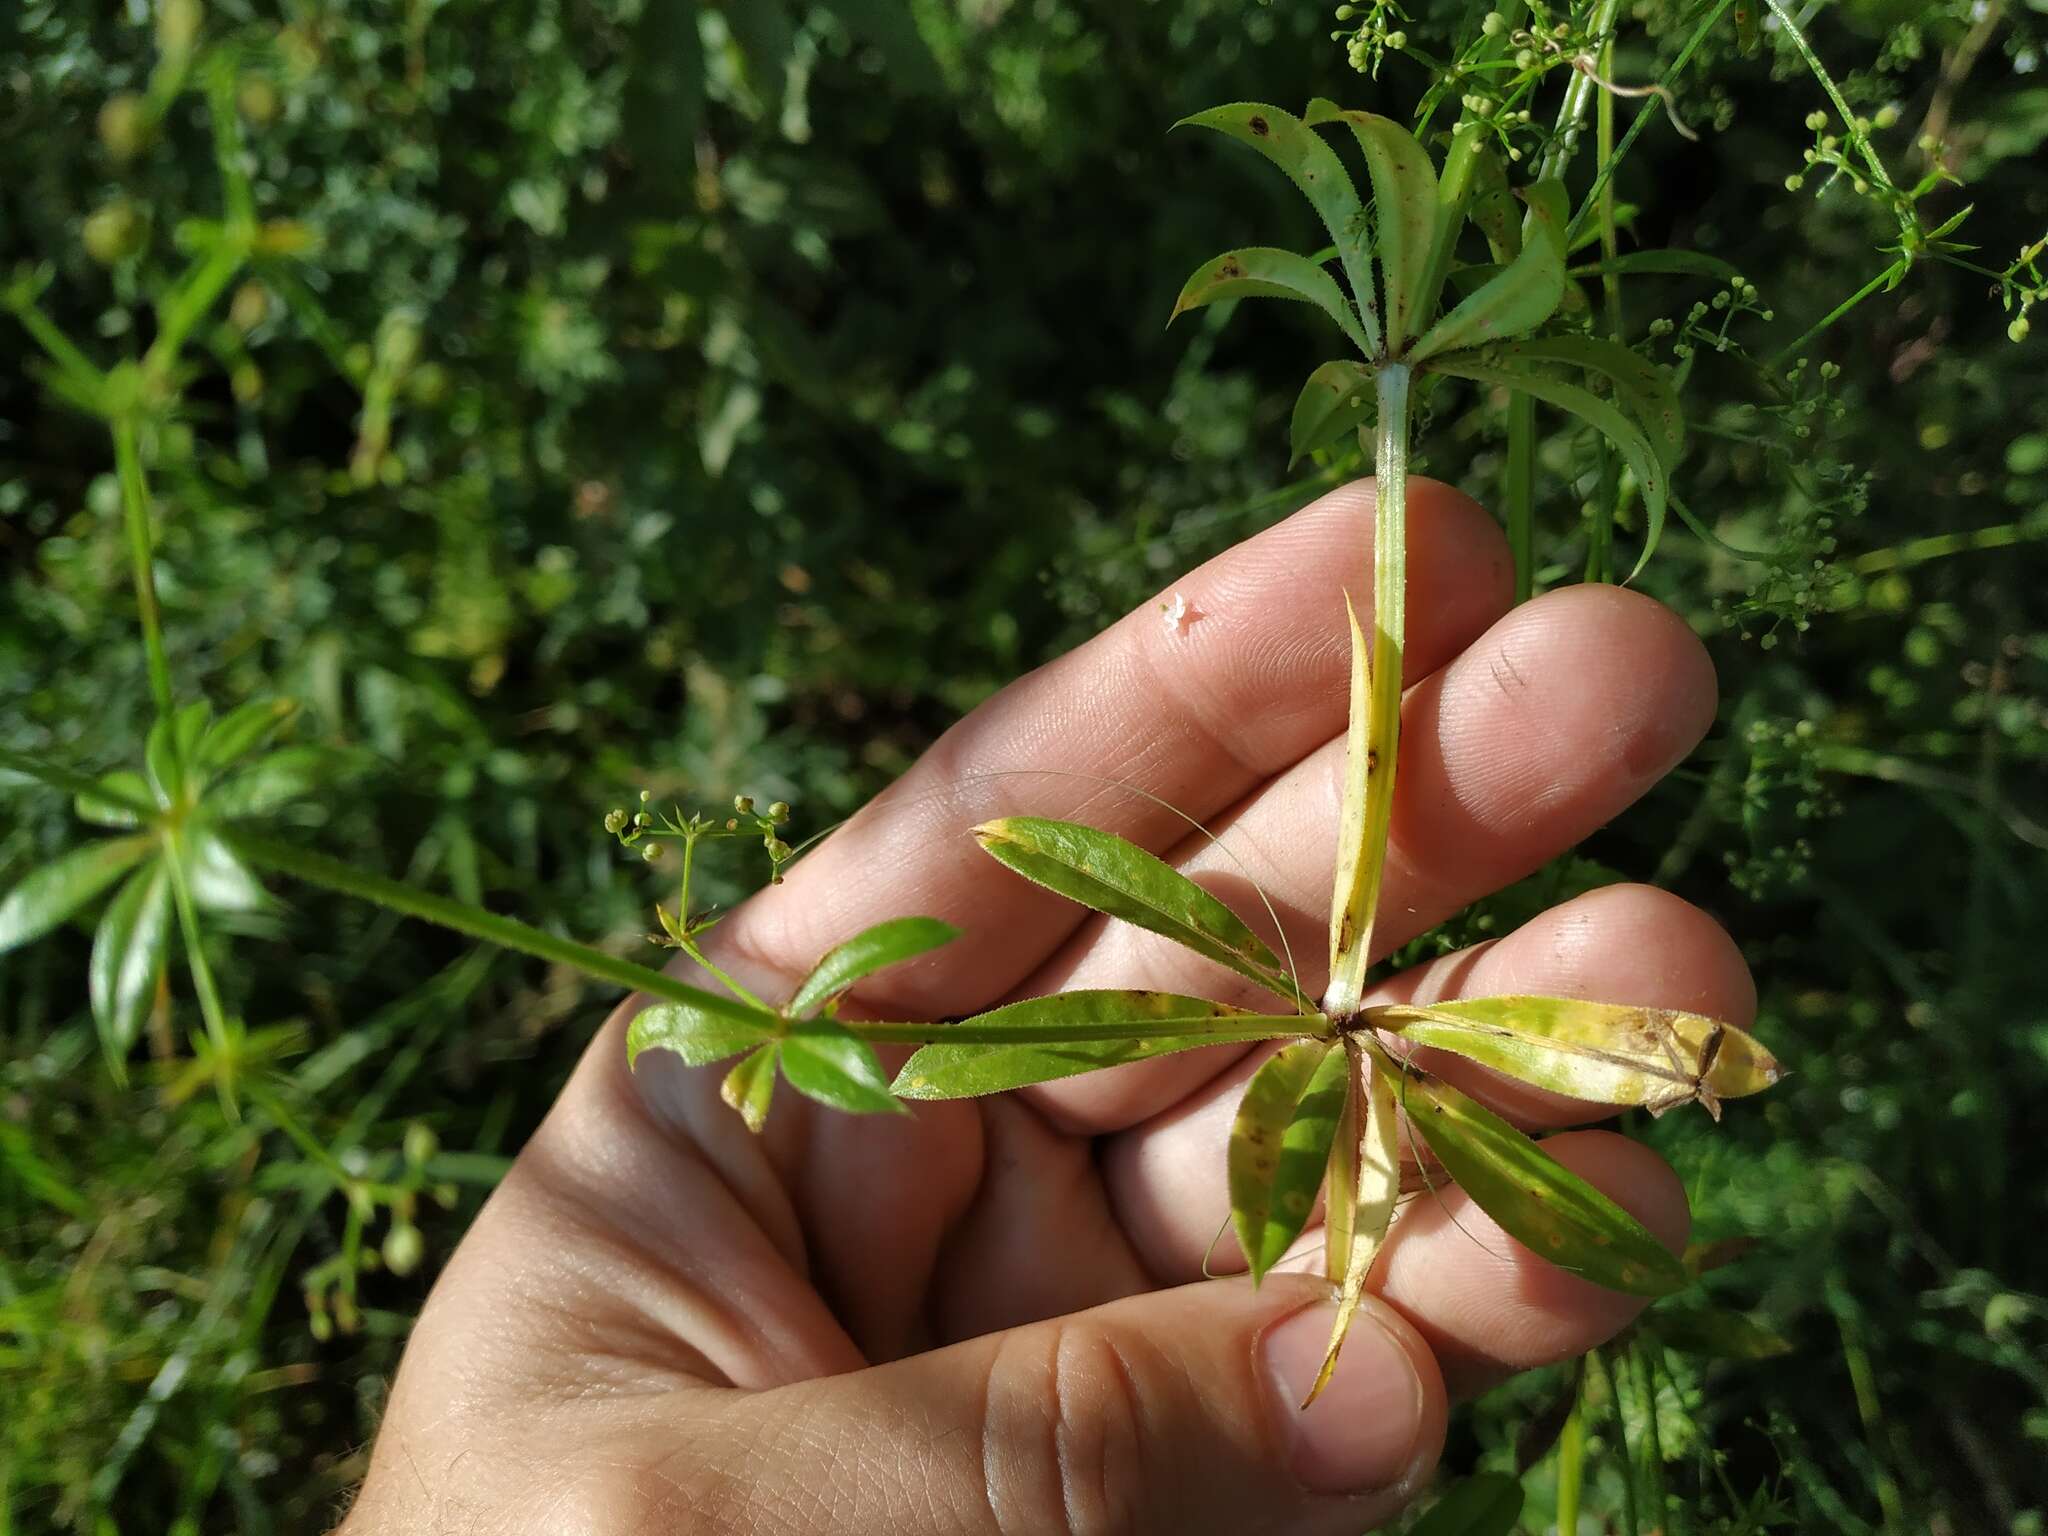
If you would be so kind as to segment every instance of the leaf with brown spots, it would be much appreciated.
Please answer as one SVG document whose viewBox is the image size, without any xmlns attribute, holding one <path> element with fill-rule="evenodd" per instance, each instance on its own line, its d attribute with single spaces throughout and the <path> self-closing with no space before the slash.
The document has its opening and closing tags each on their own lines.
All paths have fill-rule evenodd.
<svg viewBox="0 0 2048 1536">
<path fill-rule="evenodd" d="M 1255 1285 L 1287 1251 L 1305 1226 L 1324 1176 L 1348 1090 L 1345 1051 L 1335 1042 L 1311 1041 L 1283 1048 L 1264 1063 L 1248 1085 L 1234 1119 L 1227 1155 L 1228 1182 L 1236 1233 Z"/>
</svg>

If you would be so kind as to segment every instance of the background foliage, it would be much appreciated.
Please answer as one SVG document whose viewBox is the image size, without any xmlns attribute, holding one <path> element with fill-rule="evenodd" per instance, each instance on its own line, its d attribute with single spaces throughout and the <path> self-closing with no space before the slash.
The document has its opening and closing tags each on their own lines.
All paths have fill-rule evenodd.
<svg viewBox="0 0 2048 1536">
<path fill-rule="evenodd" d="M 293 222 L 308 250 L 267 264 L 201 325 L 179 412 L 154 441 L 161 596 L 182 697 L 294 699 L 309 795 L 285 819 L 315 844 L 635 955 L 652 878 L 620 864 L 596 823 L 627 787 L 713 804 L 736 789 L 795 802 L 805 832 L 858 805 L 966 706 L 1352 469 L 1284 464 L 1292 387 L 1323 345 L 1306 316 L 1160 326 L 1184 273 L 1234 235 L 1313 249 L 1304 211 L 1254 163 L 1162 130 L 1216 100 L 1332 95 L 1399 114 L 1430 81 L 1412 55 L 1354 74 L 1321 6 L 1229 0 L 831 0 L 662 7 L 631 0 L 214 0 L 206 37 L 245 44 L 234 81 L 259 216 Z M 1699 249 L 1736 265 L 1759 296 L 1716 311 L 1708 279 L 1630 279 L 1627 334 L 1692 347 L 1693 446 L 1679 488 L 1727 549 L 1675 529 L 1642 581 L 1709 636 L 1725 691 L 1721 724 L 1693 764 L 1572 858 L 1423 943 L 1463 941 L 1592 882 L 1654 877 L 1717 913 L 1740 938 L 1763 984 L 1762 1034 L 1798 1075 L 1722 1129 L 1644 1124 L 1696 1188 L 1701 1235 L 1758 1239 L 1710 1288 L 1756 1318 L 1757 1338 L 1614 1354 L 1591 1385 L 1589 1518 L 1613 1529 L 1662 1478 L 1696 1530 L 2041 1531 L 2048 1500 L 2048 1197 L 2036 1172 L 2048 1093 L 2043 764 L 2048 755 L 2048 394 L 1984 277 L 1924 260 L 1803 349 L 1813 366 L 1775 395 L 1740 360 L 1787 344 L 1892 260 L 1895 220 L 1805 163 L 1821 94 L 1776 30 L 1745 44 L 1731 11 L 1677 87 L 1695 144 L 1657 117 L 1618 177 L 1630 245 Z M 216 922 L 213 954 L 232 1008 L 265 1034 L 263 1072 L 311 1151 L 259 1112 L 227 1120 L 189 1050 L 182 985 L 123 1087 L 101 1061 L 82 986 L 89 926 L 0 958 L 0 1531 L 319 1531 L 356 1474 L 406 1327 L 469 1214 L 544 1109 L 609 998 L 599 988 L 307 890 Z M 24 0 L 0 13 L 0 271 L 50 279 L 42 308 L 106 363 L 148 342 L 147 309 L 222 196 L 203 99 L 186 93 L 136 142 L 102 114 L 160 61 L 146 6 Z M 24 331 L 0 319 L 0 745 L 100 771 L 134 764 L 151 710 L 104 427 L 56 399 Z M 1925 202 L 1999 270 L 2048 227 L 2042 4 L 1852 1 L 1800 14 L 1903 182 L 1938 158 L 1964 181 Z M 1544 580 L 1576 579 L 1597 478 L 1593 445 L 1546 417 L 1538 499 Z M 1483 399 L 1441 397 L 1417 466 L 1498 502 L 1501 414 Z M 1460 1421 L 1451 1466 L 1510 1468 L 1567 1383 L 1553 1372 L 1505 1388 Z M 0 800 L 0 886 L 82 838 L 62 799 L 13 785 Z M 1655 78 L 1711 7 L 1650 0 L 1625 9 L 1616 76 Z M 1412 52 L 1448 56 L 1485 7 L 1440 5 L 1400 22 Z M 1542 1530 L 1552 1462 L 1536 1463 L 1527 1530 Z"/>
</svg>

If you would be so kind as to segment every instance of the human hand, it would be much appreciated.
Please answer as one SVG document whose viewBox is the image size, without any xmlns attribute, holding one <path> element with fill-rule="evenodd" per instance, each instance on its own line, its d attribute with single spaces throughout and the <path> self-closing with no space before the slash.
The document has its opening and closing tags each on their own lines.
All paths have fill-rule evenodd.
<svg viewBox="0 0 2048 1536">
<path fill-rule="evenodd" d="M 719 1070 L 691 1071 L 663 1051 L 625 1067 L 627 1005 L 611 1020 L 447 1267 L 414 1331 L 348 1533 L 776 1532 L 1357 1532 L 1395 1514 L 1432 1473 L 1450 1398 L 1605 1341 L 1643 1304 L 1576 1279 L 1519 1248 L 1452 1187 L 1409 1202 L 1399 1213 L 1333 1382 L 1311 1410 L 1298 1410 L 1329 1338 L 1329 1287 L 1305 1272 L 1202 1280 L 1203 1256 L 1228 1215 L 1223 1152 L 1236 1099 L 1267 1047 L 1212 1047 L 980 1101 L 919 1105 L 911 1118 L 840 1116 L 785 1092 L 758 1139 L 718 1099 Z M 714 959 L 764 996 L 784 997 L 823 949 L 882 918 L 927 913 L 964 930 L 951 946 L 865 982 L 851 1003 L 872 1017 L 940 1019 L 1071 986 L 1148 986 L 1260 1007 L 1247 982 L 1153 935 L 1107 922 L 992 867 L 965 829 L 1016 811 L 1085 820 L 1159 851 L 1289 948 L 1318 993 L 1350 671 L 1342 590 L 1367 586 L 1370 484 L 1343 489 L 1182 579 L 1188 619 L 1166 626 L 1151 605 L 977 708 L 896 785 L 706 937 Z M 1609 587 L 1569 587 L 1511 611 L 1505 542 L 1483 510 L 1448 488 L 1418 479 L 1408 487 L 1410 594 L 1402 763 L 1379 938 L 1390 949 L 1567 848 L 1635 800 L 1697 742 L 1715 710 L 1711 665 L 1681 621 L 1646 598 Z M 1529 992 L 1686 1009 L 1746 1025 L 1755 995 L 1733 943 L 1697 909 L 1652 888 L 1622 885 L 1566 903 L 1500 940 L 1389 979 L 1370 1001 Z M 1678 1181 L 1650 1151 L 1610 1133 L 1580 1130 L 1545 1145 L 1676 1247 L 1688 1225 Z M 1445 1058 L 1436 1069 L 1528 1127 L 1566 1126 L 1602 1115 Z M 1165 806 L 1215 827 L 1226 854 Z M 1277 936 L 1249 881 L 1273 902 Z M 1214 1267 L 1243 1267 L 1227 1242 Z"/>
</svg>

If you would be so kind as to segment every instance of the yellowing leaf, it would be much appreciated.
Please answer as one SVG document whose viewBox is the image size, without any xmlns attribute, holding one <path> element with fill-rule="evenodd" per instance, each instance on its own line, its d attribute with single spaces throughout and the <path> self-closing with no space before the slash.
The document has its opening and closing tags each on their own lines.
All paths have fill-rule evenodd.
<svg viewBox="0 0 2048 1536">
<path fill-rule="evenodd" d="M 1403 1084 L 1402 1102 L 1410 1122 L 1449 1175 L 1510 1237 L 1559 1267 L 1614 1290 L 1653 1297 L 1673 1293 L 1689 1283 L 1683 1263 L 1627 1211 L 1551 1157 L 1539 1144 L 1447 1083 L 1411 1073 Z"/>
<path fill-rule="evenodd" d="M 1358 1129 L 1352 1209 L 1343 1275 L 1330 1343 L 1320 1370 L 1302 1405 L 1306 1409 L 1328 1384 L 1362 1298 L 1365 1282 L 1383 1247 L 1400 1192 L 1398 1127 L 1399 1114 L 1393 1086 L 1394 1070 L 1374 1048 L 1370 1061 L 1358 1036 L 1347 1036 L 1345 1043 L 1351 1096 L 1365 1093 L 1364 1112 L 1355 1117 Z"/>
<path fill-rule="evenodd" d="M 1718 1119 L 1721 1100 L 1749 1095 L 1771 1086 L 1782 1074 L 1777 1060 L 1753 1037 L 1734 1026 L 1698 1014 L 1557 998 L 1514 996 L 1370 1010 L 1371 1023 L 1419 1044 L 1451 1052 L 1539 1088 L 1596 1103 L 1643 1106 L 1656 1113 L 1696 1100 Z"/>
<path fill-rule="evenodd" d="M 899 1096 L 915 1100 L 940 1100 L 988 1094 L 1202 1046 L 1296 1037 L 1327 1032 L 1327 1020 L 1320 1016 L 1255 1014 L 1203 999 L 1149 991 L 1083 991 L 1023 1000 L 939 1029 L 947 1038 L 920 1048 L 903 1066 L 893 1088 Z"/>
<path fill-rule="evenodd" d="M 1228 1147 L 1227 1168 L 1234 1226 L 1255 1285 L 1286 1252 L 1305 1226 L 1321 1184 L 1349 1088 L 1346 1054 L 1335 1042 L 1313 1041 L 1285 1047 L 1267 1060 L 1253 1076 L 1238 1107 Z"/>
<path fill-rule="evenodd" d="M 750 1131 L 758 1134 L 763 1130 L 772 1099 L 779 1055 L 779 1044 L 771 1041 L 755 1048 L 734 1065 L 721 1083 L 721 1099 L 740 1115 Z"/>
<path fill-rule="evenodd" d="M 989 822 L 973 829 L 984 850 L 1025 878 L 1100 912 L 1155 932 L 1231 969 L 1293 1003 L 1301 1004 L 1300 994 L 1282 971 L 1280 960 L 1225 903 L 1156 856 L 1119 837 L 1081 824 L 1036 817 L 1012 817 Z"/>
</svg>

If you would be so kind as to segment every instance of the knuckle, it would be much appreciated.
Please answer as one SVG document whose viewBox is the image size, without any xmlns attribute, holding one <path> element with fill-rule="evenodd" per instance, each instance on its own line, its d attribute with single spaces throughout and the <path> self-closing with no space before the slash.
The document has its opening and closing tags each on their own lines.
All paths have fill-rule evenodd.
<svg viewBox="0 0 2048 1536">
<path fill-rule="evenodd" d="M 1131 1342 L 1090 1322 L 1051 1323 L 1025 1332 L 999 1356 L 991 1391 L 987 1446 L 1030 1447 L 1021 1457 L 1007 1457 L 1001 1479 L 991 1458 L 990 1496 L 997 1529 L 1005 1531 L 1063 1531 L 1075 1536 L 1121 1536 L 1147 1528 L 1146 1512 L 1160 1493 L 1148 1461 L 1150 1407 L 1143 1385 L 1142 1361 L 1133 1359 Z"/>
</svg>

